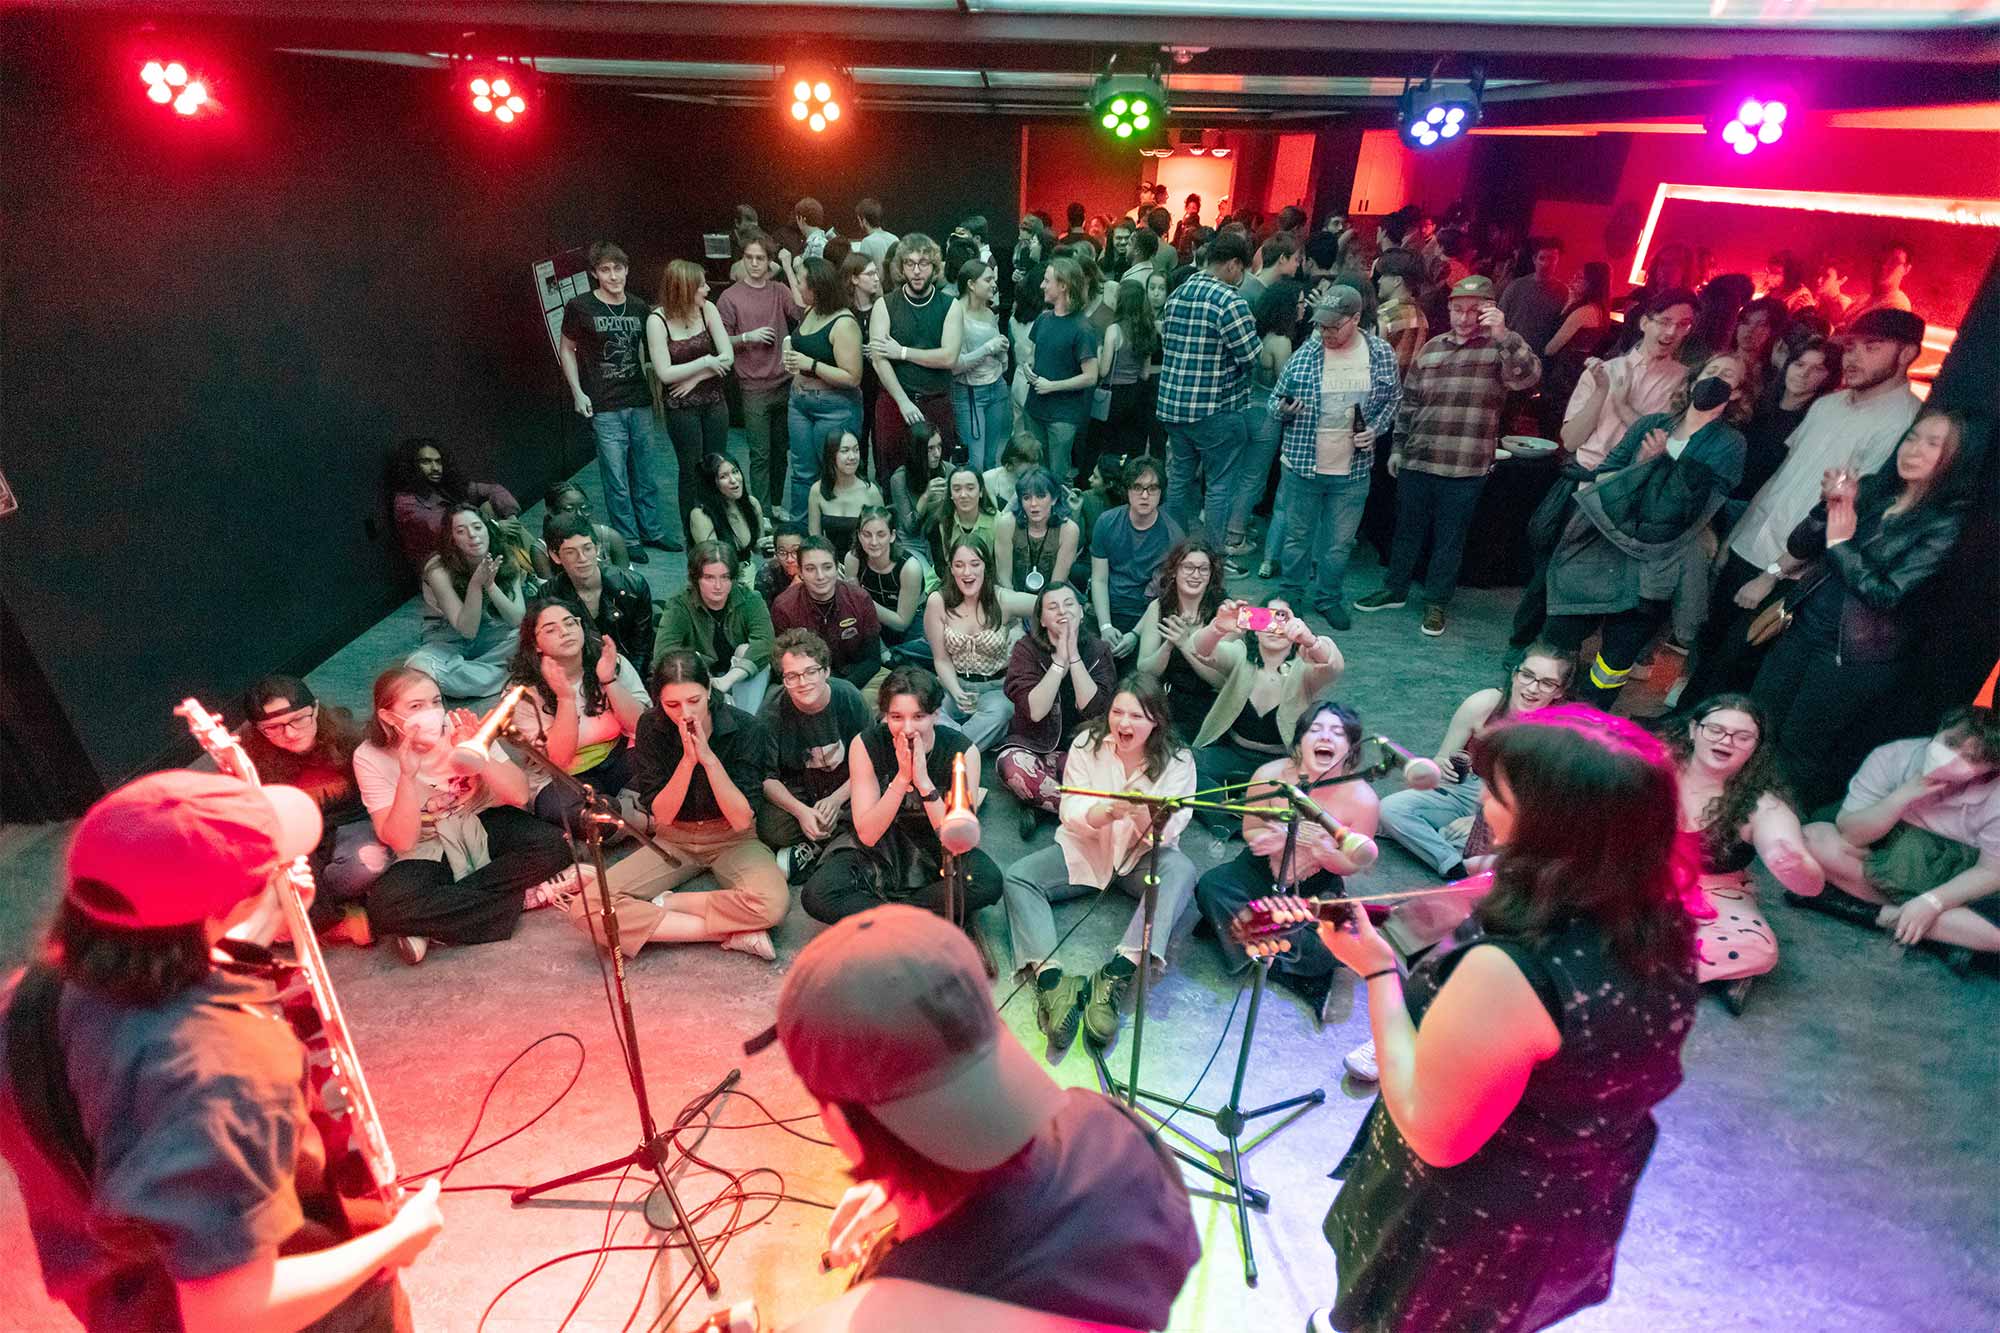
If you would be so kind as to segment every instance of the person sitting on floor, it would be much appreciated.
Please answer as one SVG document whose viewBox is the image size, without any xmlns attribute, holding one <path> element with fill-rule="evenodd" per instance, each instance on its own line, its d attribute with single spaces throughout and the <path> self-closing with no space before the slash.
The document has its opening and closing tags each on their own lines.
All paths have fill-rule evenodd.
<svg viewBox="0 0 2000 1333">
<path fill-rule="evenodd" d="M 703 679 L 739 709 L 754 716 L 761 707 L 769 682 L 773 630 L 770 612 L 764 600 L 735 580 L 731 548 L 720 541 L 699 544 L 689 553 L 689 586 L 666 604 L 653 649 L 655 668 L 672 651 L 691 651 L 701 658 L 708 674 Z"/>
<path fill-rule="evenodd" d="M 710 453 L 703 458 L 699 475 L 693 480 L 696 495 L 686 523 L 692 544 L 720 540 L 731 547 L 737 569 L 754 566 L 760 553 L 772 543 L 770 525 L 760 500 L 748 490 L 739 466 L 725 454 Z"/>
<path fill-rule="evenodd" d="M 776 632 L 799 629 L 812 631 L 829 650 L 831 670 L 840 678 L 860 690 L 867 687 L 880 671 L 883 661 L 882 628 L 868 593 L 858 584 L 839 577 L 838 556 L 827 537 L 809 536 L 802 543 L 799 560 L 799 582 L 780 596 L 771 607 L 771 623 Z"/>
<path fill-rule="evenodd" d="M 1158 460 L 1143 454 L 1127 463 L 1123 478 L 1125 503 L 1102 511 L 1090 533 L 1091 573 L 1091 600 L 1101 637 L 1113 644 L 1114 656 L 1129 656 L 1139 645 L 1138 625 L 1155 596 L 1154 580 L 1169 551 L 1186 537 L 1178 521 L 1161 511 L 1163 473 Z"/>
<path fill-rule="evenodd" d="M 1004 783 L 1022 804 L 1019 834 L 1024 841 L 1033 834 L 1036 811 L 1059 812 L 1066 759 L 1078 728 L 1106 710 L 1115 677 L 1110 649 L 1084 625 L 1081 605 L 1073 588 L 1061 582 L 1044 588 L 1037 596 L 1029 618 L 1030 632 L 1013 644 L 1004 681 L 1005 694 L 1013 706 L 1011 728 L 994 761 Z"/>
<path fill-rule="evenodd" d="M 431 943 L 476 944 L 509 939 L 524 908 L 548 905 L 572 883 L 571 858 L 560 831 L 528 814 L 529 780 L 500 747 L 489 745 L 482 757 L 457 748 L 477 730 L 477 718 L 466 709 L 446 714 L 439 684 L 423 671 L 403 665 L 383 672 L 374 683 L 371 720 L 353 758 L 356 783 L 378 838 L 395 857 L 368 892 L 367 909 L 373 930 L 391 936 L 400 957 L 412 966 L 422 961 Z"/>
<path fill-rule="evenodd" d="M 798 558 L 805 534 L 803 521 L 778 521 L 774 526 L 771 553 L 757 573 L 754 588 L 767 606 L 796 583 L 798 576 Z"/>
<path fill-rule="evenodd" d="M 938 722 L 946 692 L 935 676 L 922 668 L 907 666 L 892 669 L 877 693 L 880 720 L 854 739 L 849 747 L 851 825 L 835 836 L 801 891 L 801 906 L 816 920 L 829 923 L 885 903 L 910 903 L 941 914 L 970 929 L 976 912 L 1000 900 L 1002 877 L 986 852 L 976 849 L 957 858 L 956 874 L 947 878 L 944 851 L 938 832 L 945 818 L 956 756 L 964 755 L 970 804 L 975 813 L 983 801 L 979 751 L 963 734 Z"/>
<path fill-rule="evenodd" d="M 494 482 L 471 482 L 464 480 L 440 441 L 425 436 L 401 440 L 391 461 L 389 486 L 393 519 L 401 550 L 412 568 L 420 571 L 439 545 L 450 510 L 465 504 L 476 508 L 484 518 L 496 523 L 512 521 L 517 529 L 520 505 L 506 487 Z"/>
<path fill-rule="evenodd" d="M 581 488 L 570 482 L 559 482 L 545 492 L 544 540 L 530 548 L 536 577 L 546 581 L 554 576 L 557 567 L 546 540 L 549 523 L 561 516 L 575 515 L 588 522 L 601 560 L 620 569 L 629 569 L 633 561 L 623 538 L 607 525 L 594 521 L 588 497 Z"/>
<path fill-rule="evenodd" d="M 1099 1049 L 1115 1040 L 1145 942 L 1145 875 L 1158 874 L 1149 948 L 1156 972 L 1165 970 L 1168 947 L 1191 900 L 1198 870 L 1177 844 L 1191 814 L 1127 801 L 1069 793 L 1060 797 L 1061 822 L 1054 844 L 1034 852 L 1008 869 L 1003 884 L 1016 975 L 1035 973 L 1037 1026 L 1058 1051 L 1074 1040 L 1080 1022 Z M 1063 772 L 1066 785 L 1093 790 L 1186 797 L 1196 790 L 1193 755 L 1174 733 L 1161 684 L 1149 676 L 1134 674 L 1119 682 L 1108 709 L 1085 723 L 1069 747 Z M 1057 947 L 1051 903 L 1114 886 L 1139 901 L 1113 956 L 1088 977 L 1065 974 L 1054 958 Z M 1150 831 L 1157 822 L 1160 832 L 1157 865 L 1152 861 Z"/>
<path fill-rule="evenodd" d="M 899 543 L 896 511 L 892 507 L 874 506 L 863 510 L 855 544 L 843 567 L 843 577 L 859 585 L 868 596 L 880 625 L 885 649 L 907 656 L 909 648 L 929 649 L 923 637 L 925 570 L 922 560 Z"/>
<path fill-rule="evenodd" d="M 533 746 L 563 770 L 608 798 L 617 796 L 631 778 L 629 743 L 646 704 L 645 687 L 636 669 L 611 637 L 602 635 L 568 603 L 544 598 L 531 604 L 524 617 L 510 671 L 510 683 L 527 685 L 530 691 L 514 707 L 512 721 L 519 743 Z M 533 793 L 532 812 L 547 822 L 580 834 L 575 821 L 584 803 L 531 764 L 525 766 Z M 565 544 L 572 549 L 590 539 L 577 537 Z"/>
<path fill-rule="evenodd" d="M 1180 542 L 1171 549 L 1161 567 L 1159 593 L 1138 624 L 1140 639 L 1136 669 L 1159 679 L 1166 691 L 1176 734 L 1190 737 L 1198 734 L 1226 678 L 1225 670 L 1191 653 L 1196 635 L 1210 622 L 1224 598 L 1223 555 L 1201 538 Z"/>
<path fill-rule="evenodd" d="M 1960 707 L 1947 714 L 1932 737 L 1894 741 L 1873 750 L 1857 772 L 1833 822 L 1812 823 L 1804 831 L 1806 847 L 1833 886 L 1867 905 L 1866 915 L 1905 947 L 1930 939 L 1952 950 L 2000 952 L 2000 714 L 1989 708 Z M 1844 904 L 1836 895 L 1822 895 L 1820 902 L 1838 913 Z M 1967 952 L 1946 955 L 1957 966 L 1970 959 Z"/>
<path fill-rule="evenodd" d="M 980 473 L 982 485 L 996 510 L 1006 509 L 1012 506 L 1020 479 L 1033 469 L 1044 466 L 1044 452 L 1042 443 L 1024 429 L 1016 432 L 1000 454 L 998 464 Z"/>
<path fill-rule="evenodd" d="M 859 439 L 853 431 L 839 429 L 837 425 L 828 430 L 822 449 L 819 477 L 808 493 L 807 534 L 826 538 L 838 563 L 852 547 L 861 509 L 884 502 L 880 489 L 861 475 L 863 453 Z"/>
<path fill-rule="evenodd" d="M 1051 472 L 1036 466 L 1019 479 L 1012 503 L 996 516 L 992 532 L 999 586 L 1036 594 L 1052 584 L 1066 583 L 1071 577 L 1079 547 L 1079 529 L 1071 514 L 1067 495 Z"/>
<path fill-rule="evenodd" d="M 634 743 L 632 787 L 658 849 L 643 845 L 608 871 L 605 886 L 617 924 L 620 950 L 630 958 L 651 942 L 716 942 L 723 948 L 774 962 L 776 953 L 768 931 L 784 919 L 790 900 L 786 881 L 771 851 L 756 837 L 755 826 L 771 755 L 771 739 L 761 720 L 732 705 L 714 686 L 702 657 L 693 651 L 666 651 L 655 668 L 652 693 L 658 707 L 641 714 Z M 572 922 L 603 943 L 602 907 L 595 880 L 586 878 L 585 891 L 563 902 Z M 706 892 L 674 892 L 704 871 L 712 873 L 719 887 Z"/>
<path fill-rule="evenodd" d="M 494 531 L 476 508 L 461 505 L 450 510 L 436 551 L 422 569 L 422 595 L 425 607 L 419 647 L 404 664 L 431 677 L 448 696 L 481 699 L 503 688 L 516 634 L 530 590 L 522 564 L 496 548 Z"/>
<path fill-rule="evenodd" d="M 856 686 L 831 671 L 828 644 L 810 629 L 792 628 L 779 633 L 773 649 L 783 688 L 768 695 L 760 717 L 774 743 L 774 753 L 763 786 L 764 801 L 757 816 L 758 837 L 780 857 L 790 879 L 803 879 L 825 845 L 846 822 L 851 790 L 848 765 L 849 744 L 873 722 L 866 702 Z"/>
<path fill-rule="evenodd" d="M 243 698 L 244 723 L 236 732 L 261 781 L 299 788 L 314 799 L 321 811 L 324 832 L 309 861 L 317 888 L 309 912 L 316 930 L 328 938 L 344 938 L 363 948 L 373 943 L 373 935 L 363 904 L 370 887 L 389 863 L 390 853 L 376 838 L 354 779 L 353 755 L 361 740 L 361 730 L 348 710 L 322 705 L 305 682 L 287 675 L 269 675 L 252 685 Z"/>
<path fill-rule="evenodd" d="M 614 641 L 621 656 L 637 664 L 649 660 L 656 633 L 654 607 L 649 584 L 636 572 L 605 563 L 593 526 L 586 517 L 571 514 L 551 518 L 545 522 L 546 545 L 558 568 L 545 590 L 546 596 L 565 602 L 589 623 L 597 634 Z"/>
<path fill-rule="evenodd" d="M 981 748 L 997 741 L 1010 725 L 1014 707 L 1005 692 L 1005 677 L 1013 642 L 1021 633 L 1020 620 L 1033 610 L 1034 598 L 996 586 L 992 580 L 990 547 L 976 535 L 957 540 L 946 554 L 943 585 L 926 599 L 924 627 L 934 666 L 945 695 L 946 720 L 964 731 L 970 743 Z"/>
<path fill-rule="evenodd" d="M 1228 969 L 1239 973 L 1251 960 L 1228 930 L 1235 915 L 1252 900 L 1276 893 L 1318 898 L 1345 897 L 1345 878 L 1367 868 L 1343 850 L 1328 831 L 1312 821 L 1299 819 L 1290 867 L 1284 864 L 1288 832 L 1284 823 L 1246 814 L 1241 821 L 1245 848 L 1234 860 L 1211 868 L 1194 888 L 1200 910 L 1215 928 Z M 1268 805 L 1284 801 L 1277 783 L 1296 784 L 1344 826 L 1367 837 L 1375 834 L 1380 806 L 1373 788 L 1361 781 L 1321 783 L 1353 772 L 1360 758 L 1361 726 L 1357 714 L 1329 699 L 1311 705 L 1294 721 L 1290 753 L 1258 766 L 1247 791 L 1219 800 Z M 1307 1000 L 1317 1024 L 1323 1024 L 1338 964 L 1312 931 L 1296 935 L 1289 949 L 1273 957 L 1271 977 Z"/>
<path fill-rule="evenodd" d="M 1221 602 L 1213 619 L 1194 636 L 1191 653 L 1216 665 L 1224 674 L 1224 682 L 1193 743 L 1202 789 L 1244 782 L 1260 768 L 1288 753 L 1283 737 L 1296 734 L 1298 719 L 1338 681 L 1344 669 L 1343 657 L 1331 637 L 1317 635 L 1281 598 L 1270 601 L 1271 623 L 1261 631 L 1239 631 L 1240 613 L 1257 609 L 1231 598 Z M 1203 825 L 1218 834 L 1235 824 L 1230 816 L 1199 812 Z"/>
<path fill-rule="evenodd" d="M 976 537 L 990 549 L 997 506 L 988 496 L 978 473 L 969 467 L 957 466 L 946 472 L 946 503 L 938 510 L 929 530 L 929 541 L 935 568 L 941 572 L 949 566 L 952 548 L 963 540 Z"/>
</svg>

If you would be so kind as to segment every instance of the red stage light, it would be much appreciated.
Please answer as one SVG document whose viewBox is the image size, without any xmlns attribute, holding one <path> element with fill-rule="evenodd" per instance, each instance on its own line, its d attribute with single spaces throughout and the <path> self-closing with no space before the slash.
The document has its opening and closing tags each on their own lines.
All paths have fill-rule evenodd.
<svg viewBox="0 0 2000 1333">
<path fill-rule="evenodd" d="M 824 133 L 851 109 L 852 93 L 851 80 L 842 72 L 815 63 L 804 67 L 797 66 L 781 71 L 776 86 L 779 107 L 792 121 L 802 125 L 814 134 Z"/>
<path fill-rule="evenodd" d="M 180 61 L 163 62 L 156 59 L 148 59 L 141 65 L 140 74 L 147 99 L 156 105 L 169 106 L 181 116 L 192 116 L 203 109 L 214 105 L 204 81 L 192 77 L 186 65 Z"/>
<path fill-rule="evenodd" d="M 525 117 L 537 97 L 535 71 L 526 61 L 506 58 L 481 58 L 455 57 L 453 63 L 459 87 L 478 116 L 489 118 L 489 122 L 508 127 Z"/>
</svg>

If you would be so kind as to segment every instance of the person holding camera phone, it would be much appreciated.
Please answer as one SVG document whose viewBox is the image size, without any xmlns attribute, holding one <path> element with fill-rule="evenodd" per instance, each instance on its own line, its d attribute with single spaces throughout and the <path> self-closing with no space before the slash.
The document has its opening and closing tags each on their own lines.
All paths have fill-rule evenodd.
<svg viewBox="0 0 2000 1333">
<path fill-rule="evenodd" d="M 1194 741 L 1200 789 L 1244 782 L 1261 766 L 1288 753 L 1284 738 L 1295 734 L 1300 717 L 1338 681 L 1345 664 L 1332 638 L 1318 635 L 1279 598 L 1263 608 L 1226 598 L 1209 624 L 1195 635 L 1191 652 L 1226 672 L 1216 698 Z M 1198 813 L 1212 833 L 1228 829 L 1233 822 L 1230 816 L 1204 811 Z"/>
</svg>

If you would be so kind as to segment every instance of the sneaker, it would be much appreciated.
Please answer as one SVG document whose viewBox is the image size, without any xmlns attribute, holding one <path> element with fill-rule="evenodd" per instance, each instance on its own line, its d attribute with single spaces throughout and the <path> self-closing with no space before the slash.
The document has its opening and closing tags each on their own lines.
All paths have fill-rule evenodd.
<svg viewBox="0 0 2000 1333">
<path fill-rule="evenodd" d="M 1234 577 L 1246 577 L 1250 572 L 1251 567 L 1240 559 L 1225 556 L 1224 567 L 1227 574 Z"/>
<path fill-rule="evenodd" d="M 756 930 L 724 936 L 719 942 L 720 947 L 725 950 L 745 953 L 768 962 L 775 962 L 777 957 L 774 945 L 767 930 Z"/>
<path fill-rule="evenodd" d="M 1339 601 L 1328 605 L 1317 607 L 1317 611 L 1327 622 L 1330 628 L 1337 632 L 1343 632 L 1351 629 L 1352 623 L 1345 607 Z"/>
<path fill-rule="evenodd" d="M 790 849 L 790 882 L 797 883 L 808 877 L 817 864 L 825 849 L 825 844 L 809 842 L 804 842 Z"/>
<path fill-rule="evenodd" d="M 412 966 L 420 964 L 427 954 L 429 943 L 426 938 L 414 936 L 393 936 L 392 940 L 396 953 L 405 964 Z"/>
<path fill-rule="evenodd" d="M 1257 568 L 1257 578 L 1267 580 L 1273 578 L 1277 572 L 1276 562 L 1269 560 L 1263 560 Z"/>
<path fill-rule="evenodd" d="M 1037 827 L 1038 819 L 1038 810 L 1035 806 L 1023 804 L 1017 813 L 1017 836 L 1024 843 L 1031 841 Z"/>
<path fill-rule="evenodd" d="M 1427 607 L 1424 613 L 1421 629 L 1424 636 L 1437 637 L 1444 635 L 1446 625 L 1446 613 L 1441 606 L 1432 605 Z"/>
<path fill-rule="evenodd" d="M 631 563 L 641 565 L 650 564 L 650 558 L 640 544 L 628 544 L 628 558 Z"/>
<path fill-rule="evenodd" d="M 641 544 L 663 552 L 682 552 L 685 548 L 683 543 L 679 538 L 668 537 L 659 539 L 646 539 Z"/>
<path fill-rule="evenodd" d="M 1245 535 L 1237 535 L 1229 538 L 1224 549 L 1226 556 L 1238 556 L 1246 554 L 1255 549 L 1253 544 Z"/>
<path fill-rule="evenodd" d="M 594 867 L 579 865 L 566 868 L 554 876 L 525 890 L 523 911 L 532 911 L 552 906 L 567 909 L 572 899 L 581 893 L 585 883 L 595 881 Z"/>
<path fill-rule="evenodd" d="M 343 909 L 340 919 L 319 934 L 321 939 L 328 942 L 347 942 L 359 948 L 370 948 L 374 942 L 371 926 L 364 907 L 358 903 L 349 903 Z"/>
<path fill-rule="evenodd" d="M 1137 973 L 1136 963 L 1118 954 L 1090 977 L 1088 984 L 1088 995 L 1083 1008 L 1083 1022 L 1089 1039 L 1099 1047 L 1108 1047 L 1115 1039 L 1122 1025 L 1122 1012 Z"/>
<path fill-rule="evenodd" d="M 1371 1083 L 1379 1081 L 1379 1069 L 1375 1042 L 1371 1040 L 1348 1052 L 1343 1061 L 1345 1070 L 1357 1080 Z"/>
<path fill-rule="evenodd" d="M 784 847 L 777 852 L 775 858 L 781 873 L 790 883 L 793 861 L 794 847 Z"/>
<path fill-rule="evenodd" d="M 1331 1307 L 1323 1307 L 1314 1310 L 1310 1313 L 1306 1328 L 1306 1333 L 1335 1333 L 1335 1327 L 1331 1321 Z"/>
<path fill-rule="evenodd" d="M 1354 609 L 1366 613 L 1401 608 L 1407 604 L 1407 593 L 1397 594 L 1383 588 L 1357 599 L 1353 604 Z"/>
<path fill-rule="evenodd" d="M 1082 1019 L 1085 982 L 1083 978 L 1066 976 L 1057 968 L 1051 967 L 1043 970 L 1036 978 L 1036 1025 L 1056 1049 L 1066 1049 L 1075 1039 Z"/>
<path fill-rule="evenodd" d="M 1690 652 L 1689 647 L 1671 635 L 1662 641 L 1661 646 L 1666 652 L 1684 657 Z"/>
</svg>

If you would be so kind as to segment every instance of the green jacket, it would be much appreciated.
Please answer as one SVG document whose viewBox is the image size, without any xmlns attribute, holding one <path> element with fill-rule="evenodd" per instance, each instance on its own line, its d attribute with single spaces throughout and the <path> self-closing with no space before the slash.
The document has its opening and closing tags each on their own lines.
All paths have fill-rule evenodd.
<svg viewBox="0 0 2000 1333">
<path fill-rule="evenodd" d="M 740 583 L 734 583 L 720 615 L 709 611 L 701 602 L 698 589 L 690 585 L 664 605 L 654 642 L 651 665 L 656 666 L 665 653 L 682 648 L 700 654 L 712 672 L 718 674 L 728 669 L 728 662 L 716 660 L 715 631 L 718 620 L 730 644 L 747 646 L 753 672 L 770 664 L 773 656 L 774 630 L 768 607 L 755 591 Z"/>
</svg>

